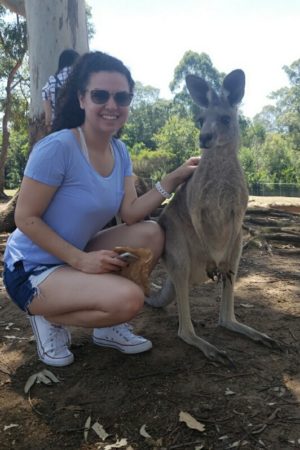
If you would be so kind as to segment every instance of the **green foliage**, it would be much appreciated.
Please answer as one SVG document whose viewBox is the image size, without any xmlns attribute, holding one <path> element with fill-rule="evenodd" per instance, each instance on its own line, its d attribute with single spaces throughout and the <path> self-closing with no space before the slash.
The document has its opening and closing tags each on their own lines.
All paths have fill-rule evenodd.
<svg viewBox="0 0 300 450">
<path fill-rule="evenodd" d="M 26 122 L 28 107 L 27 97 L 29 97 L 28 82 L 28 77 L 26 80 L 26 70 L 22 70 L 22 65 L 27 49 L 26 21 L 18 16 L 8 13 L 6 9 L 1 6 L 0 13 L 0 105 L 2 125 L 2 130 L 0 156 L 0 196 L 5 187 L 15 188 L 19 184 L 23 167 L 23 159 L 24 146 L 28 140 L 27 125 L 27 120 Z M 19 134 L 19 139 L 23 138 L 22 142 L 12 144 L 13 136 L 15 132 Z"/>
<path fill-rule="evenodd" d="M 264 127 L 266 132 L 275 132 L 280 131 L 278 126 L 279 112 L 277 108 L 273 105 L 267 105 L 263 107 L 262 111 L 255 116 L 253 120 L 254 125 L 255 124 L 259 124 L 263 127 Z"/>
<path fill-rule="evenodd" d="M 139 154 L 133 153 L 131 155 L 134 172 L 137 175 L 145 179 L 150 179 L 156 181 L 162 178 L 165 174 L 169 172 L 170 162 L 172 159 L 172 154 L 166 151 L 162 150 L 151 150 L 144 148 L 139 150 Z"/>
<path fill-rule="evenodd" d="M 215 67 L 214 67 L 210 58 L 206 53 L 199 54 L 189 50 L 184 55 L 174 70 L 174 76 L 169 86 L 171 91 L 175 94 L 174 99 L 174 103 L 180 116 L 183 117 L 187 114 L 191 113 L 195 121 L 199 113 L 199 108 L 192 100 L 187 90 L 185 83 L 185 79 L 188 74 L 195 74 L 203 78 L 217 91 L 219 91 L 225 74 L 219 73 Z"/>
<path fill-rule="evenodd" d="M 172 81 L 169 85 L 171 92 L 177 92 L 181 90 L 183 85 L 185 81 L 185 77 L 189 74 L 196 74 L 203 78 L 217 91 L 220 89 L 222 80 L 224 78 L 224 74 L 220 73 L 214 67 L 210 58 L 206 53 L 199 54 L 190 50 L 185 52 L 184 56 L 176 67 L 174 71 L 174 76 Z"/>
<path fill-rule="evenodd" d="M 150 86 L 144 86 L 138 82 L 135 91 L 135 95 L 129 119 L 122 132 L 122 139 L 131 150 L 137 142 L 142 143 L 146 148 L 154 150 L 156 147 L 154 140 L 154 136 L 165 123 L 169 117 L 171 109 L 171 102 L 163 99 L 159 99 L 159 90 L 156 89 Z"/>
<path fill-rule="evenodd" d="M 245 121 L 245 120 L 241 122 L 241 142 L 243 146 L 250 147 L 252 148 L 257 146 L 263 144 L 266 138 L 266 130 L 263 124 L 259 122 L 255 122 L 251 123 L 251 121 Z"/>
<path fill-rule="evenodd" d="M 189 156 L 199 154 L 199 131 L 194 123 L 195 110 L 184 84 L 186 73 L 197 73 L 206 79 L 218 90 L 224 76 L 214 68 L 210 59 L 206 54 L 199 54 L 189 51 L 184 56 L 174 71 L 174 78 L 170 86 L 175 94 L 172 101 L 160 99 L 158 90 L 150 86 L 144 86 L 137 82 L 136 93 L 130 119 L 124 130 L 122 137 L 129 147 L 134 165 L 135 172 L 142 177 L 155 180 L 174 169 L 184 162 Z M 300 159 L 297 154 L 296 137 L 299 128 L 300 120 L 297 115 L 300 110 L 300 95 L 298 91 L 300 75 L 300 64 L 297 62 L 285 69 L 290 78 L 292 88 L 283 88 L 273 94 L 276 101 L 276 105 L 268 105 L 252 120 L 242 115 L 239 119 L 241 134 L 241 143 L 240 158 L 249 184 L 262 183 L 300 183 Z"/>
<path fill-rule="evenodd" d="M 276 131 L 289 136 L 291 140 L 291 144 L 295 150 L 300 150 L 300 59 L 298 59 L 289 66 L 284 66 L 283 68 L 287 75 L 289 80 L 290 86 L 282 88 L 272 93 L 271 98 L 275 101 L 275 105 L 271 108 L 267 109 L 269 125 L 270 123 Z M 263 117 L 266 118 L 266 114 L 263 110 Z"/>
<path fill-rule="evenodd" d="M 95 27 L 93 22 L 92 19 L 92 10 L 91 6 L 86 3 L 86 7 L 85 8 L 87 24 L 88 39 L 90 40 L 94 37 L 96 30 L 95 32 Z"/>
<path fill-rule="evenodd" d="M 277 134 L 269 134 L 267 137 L 262 149 L 265 155 L 264 166 L 266 171 L 269 175 L 270 179 L 275 183 L 283 182 L 284 183 L 297 183 L 300 179 L 297 175 L 296 169 L 293 165 L 294 153 L 290 146 L 290 142 L 285 138 L 287 137 Z"/>
<path fill-rule="evenodd" d="M 140 176 L 153 182 L 180 165 L 190 156 L 199 154 L 199 131 L 195 125 L 198 109 L 191 99 L 185 85 L 186 74 L 194 73 L 206 79 L 217 92 L 220 88 L 224 75 L 215 68 L 209 56 L 205 53 L 199 54 L 190 50 L 185 53 L 175 68 L 173 79 L 170 84 L 173 100 L 160 99 L 159 89 L 151 86 L 145 86 L 137 82 L 129 119 L 122 132 L 121 138 L 128 146 L 131 156 L 135 173 Z M 274 104 L 265 106 L 260 113 L 252 120 L 240 115 L 241 143 L 240 158 L 246 174 L 249 184 L 260 183 L 300 183 L 300 59 L 283 68 L 289 80 L 289 86 L 280 89 L 271 95 Z M 10 146 L 5 171 L 7 188 L 17 188 L 21 180 L 28 153 L 28 140 L 27 133 L 29 88 L 26 56 L 24 65 L 18 71 L 12 85 L 12 99 L 9 122 L 10 136 Z M 11 14 L 8 21 L 5 8 L 0 5 L 0 111 L 4 111 L 6 96 L 5 84 L 16 58 L 26 52 L 26 23 L 20 19 L 14 21 Z M 89 30 L 89 38 L 95 32 L 91 21 L 91 11 L 87 6 L 87 14 Z"/>
<path fill-rule="evenodd" d="M 10 144 L 8 156 L 7 161 L 5 168 L 6 177 L 5 178 L 6 181 L 5 186 L 8 189 L 14 189 L 19 187 L 21 180 L 23 176 L 23 173 L 28 156 L 29 149 L 28 136 L 27 130 L 12 130 L 10 138 Z"/>
<path fill-rule="evenodd" d="M 190 118 L 181 118 L 175 115 L 170 117 L 170 118 L 158 133 L 154 137 L 157 147 L 162 151 L 173 156 L 170 161 L 169 170 L 173 170 L 191 156 L 199 155 L 199 131 L 194 124 L 193 120 Z"/>
<path fill-rule="evenodd" d="M 273 134 L 268 134 L 263 142 L 258 143 L 249 147 L 242 146 L 239 156 L 249 184 L 258 183 L 291 183 L 300 184 L 300 163 L 294 163 L 299 159 L 296 151 L 291 148 L 289 140 L 285 136 L 275 133 Z"/>
<path fill-rule="evenodd" d="M 27 40 L 26 21 L 18 16 L 14 20 L 12 14 L 7 14 L 7 10 L 1 6 L 0 13 L 0 55 L 5 58 L 1 58 L 0 75 L 2 79 L 6 74 L 10 72 L 16 60 L 22 60 L 27 50 Z"/>
</svg>

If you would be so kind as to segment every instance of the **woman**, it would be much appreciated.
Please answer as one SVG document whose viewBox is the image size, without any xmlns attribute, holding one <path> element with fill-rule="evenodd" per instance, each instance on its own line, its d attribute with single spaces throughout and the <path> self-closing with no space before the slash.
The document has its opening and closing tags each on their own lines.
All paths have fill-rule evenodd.
<svg viewBox="0 0 300 450">
<path fill-rule="evenodd" d="M 45 116 L 45 126 L 47 131 L 50 132 L 55 115 L 56 109 L 56 102 L 58 97 L 58 93 L 60 92 L 62 87 L 66 81 L 71 71 L 72 67 L 79 55 L 75 50 L 71 49 L 66 49 L 60 54 L 58 64 L 58 68 L 55 74 L 50 76 L 46 84 L 42 89 L 42 94 L 43 104 Z"/>
<path fill-rule="evenodd" d="M 128 279 L 118 276 L 118 272 L 125 264 L 112 249 L 116 246 L 149 247 L 153 254 L 153 267 L 157 262 L 164 247 L 164 234 L 158 224 L 152 221 L 143 221 L 144 217 L 160 205 L 166 196 L 192 174 L 198 163 L 199 157 L 192 158 L 167 176 L 150 191 L 138 198 L 136 193 L 129 155 L 124 144 L 113 136 L 127 121 L 134 84 L 129 71 L 120 60 L 100 52 L 91 52 L 82 56 L 75 65 L 62 93 L 61 107 L 54 124 L 57 131 L 37 143 L 30 155 L 22 182 L 15 214 L 17 228 L 9 238 L 5 253 L 4 280 L 8 293 L 16 304 L 28 314 L 37 342 L 38 355 L 43 362 L 50 365 L 63 366 L 73 362 L 74 356 L 69 350 L 70 336 L 65 326 L 77 326 L 93 328 L 93 340 L 95 344 L 112 347 L 127 353 L 136 353 L 148 350 L 153 346 L 150 341 L 134 334 L 126 322 L 136 316 L 143 306 L 144 295 L 140 287 Z M 124 223 L 109 229 L 102 229 L 118 213 Z"/>
</svg>

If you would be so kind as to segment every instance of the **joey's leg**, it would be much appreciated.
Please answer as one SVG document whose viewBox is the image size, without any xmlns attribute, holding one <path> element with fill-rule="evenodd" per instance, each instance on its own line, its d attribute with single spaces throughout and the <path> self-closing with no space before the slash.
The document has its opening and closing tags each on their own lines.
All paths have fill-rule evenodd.
<svg viewBox="0 0 300 450">
<path fill-rule="evenodd" d="M 170 278 L 169 279 L 168 277 L 163 286 L 159 292 L 151 292 L 150 296 L 149 297 L 145 297 L 145 303 L 155 308 L 161 308 L 166 306 L 170 304 L 176 297 L 174 286 Z"/>
<path fill-rule="evenodd" d="M 231 262 L 231 269 L 233 273 L 231 280 L 231 282 L 227 282 L 223 284 L 222 298 L 220 310 L 219 325 L 230 330 L 244 335 L 253 340 L 261 343 L 269 347 L 278 348 L 279 344 L 267 335 L 237 321 L 234 311 L 234 290 L 235 280 L 240 258 L 241 248 L 241 232 L 237 239 L 232 253 Z"/>
</svg>

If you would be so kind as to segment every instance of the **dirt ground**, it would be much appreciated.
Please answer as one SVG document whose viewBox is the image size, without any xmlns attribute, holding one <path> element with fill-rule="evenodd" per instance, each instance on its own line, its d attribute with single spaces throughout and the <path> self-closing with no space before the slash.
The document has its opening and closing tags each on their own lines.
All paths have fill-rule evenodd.
<svg viewBox="0 0 300 450">
<path fill-rule="evenodd" d="M 199 335 L 227 353 L 234 361 L 236 367 L 225 367 L 208 361 L 199 350 L 187 345 L 177 337 L 177 313 L 175 303 L 160 311 L 145 307 L 141 315 L 133 321 L 135 331 L 153 340 L 153 349 L 145 354 L 126 356 L 114 350 L 102 349 L 91 344 L 89 331 L 72 328 L 74 365 L 64 368 L 49 368 L 60 382 L 48 384 L 35 383 L 26 395 L 23 389 L 29 377 L 46 368 L 37 358 L 31 329 L 25 316 L 8 299 L 1 283 L 0 292 L 0 450 L 47 450 L 85 450 L 122 448 L 129 450 L 179 449 L 184 450 L 258 449 L 285 450 L 300 448 L 300 264 L 299 260 L 300 199 L 250 198 L 249 208 L 273 206 L 276 210 L 273 214 L 267 211 L 262 215 L 250 215 L 245 230 L 246 245 L 243 252 L 235 292 L 236 313 L 239 320 L 268 334 L 281 343 L 282 351 L 272 350 L 217 326 L 221 287 L 212 282 L 193 288 L 190 295 L 192 315 L 196 330 Z M 296 239 L 278 240 L 251 239 L 249 232 L 258 229 L 258 223 L 277 223 L 278 210 L 287 211 L 283 218 L 285 235 Z M 182 412 L 189 413 L 199 424 L 197 429 L 190 428 L 178 418 Z M 151 277 L 155 285 L 160 285 L 166 276 L 160 264 Z M 100 433 L 95 423 L 101 424 L 109 436 L 104 441 L 96 432 Z M 0 239 L 1 253 L 4 247 L 7 235 L 1 234 Z M 88 417 L 95 430 L 86 424 Z"/>
</svg>

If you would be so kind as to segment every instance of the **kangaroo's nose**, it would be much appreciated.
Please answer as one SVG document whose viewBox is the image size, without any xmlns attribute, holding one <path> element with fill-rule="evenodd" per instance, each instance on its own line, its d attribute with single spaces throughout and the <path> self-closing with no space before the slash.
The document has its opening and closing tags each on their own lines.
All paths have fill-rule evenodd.
<svg viewBox="0 0 300 450">
<path fill-rule="evenodd" d="M 209 148 L 213 137 L 212 133 L 205 133 L 200 135 L 200 147 L 203 148 Z"/>
</svg>

